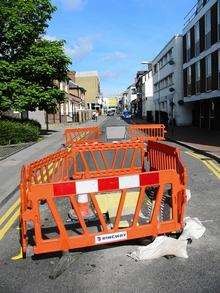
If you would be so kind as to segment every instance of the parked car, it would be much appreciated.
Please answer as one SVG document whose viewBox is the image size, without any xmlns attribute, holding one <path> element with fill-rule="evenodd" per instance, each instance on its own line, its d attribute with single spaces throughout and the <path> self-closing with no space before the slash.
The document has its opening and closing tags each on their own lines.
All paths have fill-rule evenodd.
<svg viewBox="0 0 220 293">
<path fill-rule="evenodd" d="M 122 118 L 127 119 L 131 119 L 131 112 L 128 110 L 124 110 L 122 114 Z"/>
</svg>

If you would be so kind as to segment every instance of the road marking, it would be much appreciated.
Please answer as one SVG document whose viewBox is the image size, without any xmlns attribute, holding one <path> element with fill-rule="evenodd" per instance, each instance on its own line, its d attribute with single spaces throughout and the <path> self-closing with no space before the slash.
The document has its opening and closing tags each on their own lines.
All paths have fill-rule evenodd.
<svg viewBox="0 0 220 293">
<path fill-rule="evenodd" d="M 0 216 L 0 224 L 1 226 L 3 222 L 4 224 L 4 222 L 17 207 L 20 203 L 20 199 L 18 199 L 5 213 L 1 218 Z"/>
<path fill-rule="evenodd" d="M 220 167 L 216 164 L 210 159 L 202 155 L 196 154 L 189 151 L 185 153 L 199 160 L 204 164 L 206 165 L 206 167 L 214 173 L 219 180 L 220 178 Z"/>
<path fill-rule="evenodd" d="M 5 224 L 3 228 L 0 229 L 0 240 L 2 240 L 3 239 L 5 235 L 11 227 L 13 224 L 17 219 L 20 213 L 20 209 L 18 208 L 15 212 L 10 218 L 6 224 Z"/>
<path fill-rule="evenodd" d="M 216 172 L 220 173 L 220 167 L 216 165 L 213 161 L 209 161 L 209 163 L 216 171 Z"/>
</svg>

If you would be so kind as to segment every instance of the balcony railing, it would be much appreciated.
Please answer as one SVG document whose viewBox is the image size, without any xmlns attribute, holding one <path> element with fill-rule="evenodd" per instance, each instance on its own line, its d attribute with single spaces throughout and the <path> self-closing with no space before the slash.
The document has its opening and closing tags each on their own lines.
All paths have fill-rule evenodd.
<svg viewBox="0 0 220 293">
<path fill-rule="evenodd" d="M 196 16 L 202 9 L 210 0 L 198 0 L 197 2 L 185 17 L 184 20 L 185 20 L 184 27 L 186 27 Z"/>
</svg>

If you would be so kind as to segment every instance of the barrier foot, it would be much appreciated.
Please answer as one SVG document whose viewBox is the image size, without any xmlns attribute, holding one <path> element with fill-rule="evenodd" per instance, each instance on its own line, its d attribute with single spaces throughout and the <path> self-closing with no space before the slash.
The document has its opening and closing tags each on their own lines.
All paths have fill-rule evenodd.
<svg viewBox="0 0 220 293">
<path fill-rule="evenodd" d="M 58 262 L 53 269 L 53 270 L 49 276 L 49 278 L 54 280 L 67 270 L 71 264 L 75 261 L 81 256 L 82 252 L 71 252 L 73 253 L 67 252 L 63 252 L 63 254 L 59 260 Z"/>
</svg>

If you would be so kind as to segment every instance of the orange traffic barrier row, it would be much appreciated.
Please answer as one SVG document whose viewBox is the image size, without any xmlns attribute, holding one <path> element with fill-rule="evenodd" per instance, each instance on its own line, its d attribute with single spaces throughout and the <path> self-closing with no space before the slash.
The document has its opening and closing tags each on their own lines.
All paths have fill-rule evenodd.
<svg viewBox="0 0 220 293">
<path fill-rule="evenodd" d="M 149 140 L 160 141 L 165 139 L 165 126 L 162 124 L 142 124 L 144 125 L 139 124 L 141 125 L 129 125 L 127 128 L 127 135 L 129 139 L 136 140 L 140 140 L 144 142 L 146 142 Z M 64 134 L 65 136 L 66 145 L 81 143 L 85 142 L 100 141 L 104 139 L 101 136 L 102 132 L 100 128 L 98 127 L 89 127 L 85 128 L 72 128 L 66 129 Z"/>
<path fill-rule="evenodd" d="M 140 172 L 144 169 L 146 150 L 144 143 L 140 141 L 123 141 L 116 143 L 94 143 L 90 142 L 85 144 L 74 144 L 70 148 L 62 150 L 56 153 L 51 154 L 42 159 L 36 161 L 28 165 L 29 175 L 29 181 L 36 184 L 63 181 L 70 179 L 89 178 L 101 176 L 108 176 L 120 174 L 127 174 L 136 172 Z"/>
<path fill-rule="evenodd" d="M 98 127 L 85 127 L 83 128 L 69 128 L 65 129 L 64 135 L 65 137 L 66 145 L 72 144 L 73 143 L 77 143 L 85 141 L 96 141 L 98 140 L 101 133 L 101 129 Z"/>
<path fill-rule="evenodd" d="M 160 141 L 165 139 L 165 135 L 166 131 L 165 130 L 165 126 L 162 124 L 137 124 L 133 125 L 130 125 L 128 128 L 128 132 L 129 136 L 133 139 L 140 139 L 146 142 L 146 141 L 151 140 L 156 140 L 156 141 L 160 140 Z"/>
<path fill-rule="evenodd" d="M 127 141 L 115 143 L 99 143 L 77 144 L 72 145 L 70 150 L 65 150 L 55 153 L 22 168 L 20 189 L 21 205 L 20 221 L 21 229 L 21 241 L 23 254 L 30 252 L 37 254 L 59 251 L 65 251 L 108 243 L 159 235 L 176 231 L 181 231 L 183 227 L 183 219 L 186 201 L 186 173 L 179 156 L 178 149 L 156 142 L 149 141 L 147 151 L 145 147 L 145 142 L 137 141 Z"/>
</svg>

